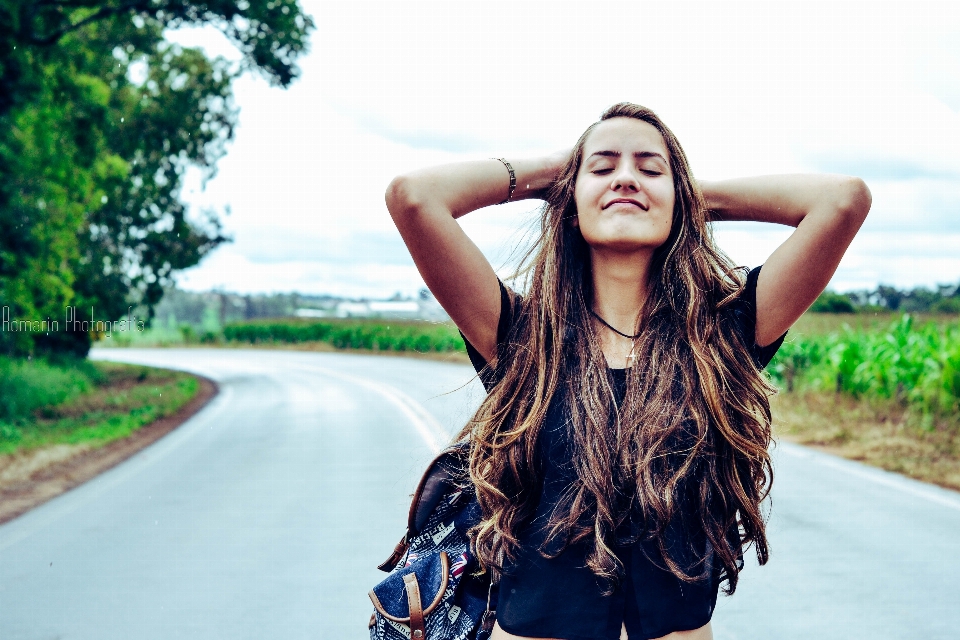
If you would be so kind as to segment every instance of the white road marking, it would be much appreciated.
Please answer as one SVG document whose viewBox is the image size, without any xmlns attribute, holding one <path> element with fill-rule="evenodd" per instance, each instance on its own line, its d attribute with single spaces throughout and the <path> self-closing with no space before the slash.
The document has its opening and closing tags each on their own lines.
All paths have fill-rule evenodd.
<svg viewBox="0 0 960 640">
<path fill-rule="evenodd" d="M 415 428 L 418 434 L 432 453 L 437 453 L 450 441 L 451 436 L 435 418 L 418 402 L 407 394 L 392 386 L 365 378 L 344 373 L 324 367 L 309 364 L 297 367 L 344 381 L 365 388 L 378 394 L 385 398 L 399 410 Z"/>
<path fill-rule="evenodd" d="M 960 495 L 954 497 L 948 490 L 900 476 L 883 470 L 865 466 L 861 463 L 844 459 L 787 442 L 778 442 L 777 449 L 795 457 L 808 459 L 820 464 L 877 484 L 889 487 L 900 491 L 952 509 L 960 511 Z"/>
</svg>

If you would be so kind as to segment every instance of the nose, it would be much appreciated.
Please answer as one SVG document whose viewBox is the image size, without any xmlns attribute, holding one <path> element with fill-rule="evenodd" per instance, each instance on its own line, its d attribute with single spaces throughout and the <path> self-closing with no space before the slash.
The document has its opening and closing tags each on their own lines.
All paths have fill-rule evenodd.
<svg viewBox="0 0 960 640">
<path fill-rule="evenodd" d="M 615 191 L 625 191 L 634 193 L 639 191 L 639 182 L 636 176 L 629 166 L 622 166 L 613 173 L 611 185 L 611 189 Z"/>
</svg>

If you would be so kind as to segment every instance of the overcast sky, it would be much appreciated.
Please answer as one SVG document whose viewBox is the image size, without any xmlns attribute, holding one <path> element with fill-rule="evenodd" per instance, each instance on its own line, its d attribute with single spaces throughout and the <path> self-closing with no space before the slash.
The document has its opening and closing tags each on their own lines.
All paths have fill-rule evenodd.
<svg viewBox="0 0 960 640">
<path fill-rule="evenodd" d="M 292 291 L 375 297 L 415 293 L 423 284 L 386 212 L 382 194 L 393 176 L 415 168 L 462 159 L 533 156 L 571 146 L 608 105 L 625 100 L 653 108 L 677 134 L 699 179 L 801 171 L 847 173 L 865 178 L 873 193 L 873 209 L 830 285 L 840 291 L 875 287 L 879 282 L 908 287 L 960 281 L 960 2 L 939 2 L 628 2 L 360 1 L 302 3 L 317 24 L 299 79 L 288 91 L 269 87 L 264 80 L 248 75 L 234 85 L 241 123 L 215 178 L 202 190 L 195 176 L 188 181 L 184 197 L 195 207 L 231 208 L 221 219 L 234 240 L 179 277 L 181 287 L 197 291 L 216 287 L 243 293 Z M 502 266 L 537 208 L 534 200 L 477 211 L 460 220 L 497 268 Z M 751 222 L 716 225 L 717 241 L 737 263 L 760 265 L 790 230 Z M 169 33 L 170 38 L 229 58 L 237 55 L 228 42 L 213 29 Z"/>
</svg>

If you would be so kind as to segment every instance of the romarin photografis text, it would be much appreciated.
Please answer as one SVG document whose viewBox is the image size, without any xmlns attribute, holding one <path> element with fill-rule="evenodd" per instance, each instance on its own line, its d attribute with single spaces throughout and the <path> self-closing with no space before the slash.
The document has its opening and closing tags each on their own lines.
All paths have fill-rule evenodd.
<svg viewBox="0 0 960 640">
<path fill-rule="evenodd" d="M 120 320 L 96 320 L 94 316 L 94 309 L 91 305 L 89 319 L 81 319 L 75 306 L 69 306 L 65 308 L 64 330 L 76 332 L 96 332 L 110 337 L 115 332 L 137 331 L 141 332 L 145 330 L 145 322 L 132 313 L 132 306 L 128 308 L 128 315 Z M 48 317 L 42 320 L 34 320 L 12 319 L 9 306 L 3 306 L 0 321 L 0 331 L 20 332 L 45 333 L 58 332 L 62 329 L 59 321 Z"/>
</svg>

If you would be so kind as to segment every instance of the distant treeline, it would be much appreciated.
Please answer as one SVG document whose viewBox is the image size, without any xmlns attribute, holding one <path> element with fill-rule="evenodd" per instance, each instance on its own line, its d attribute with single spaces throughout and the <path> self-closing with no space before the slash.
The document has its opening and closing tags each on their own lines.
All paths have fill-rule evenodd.
<svg viewBox="0 0 960 640">
<path fill-rule="evenodd" d="M 937 313 L 960 313 L 960 285 L 940 285 L 934 290 L 923 287 L 919 287 L 909 290 L 900 290 L 891 286 L 881 285 L 872 291 L 867 290 L 844 293 L 837 293 L 829 290 L 824 292 L 811 307 L 811 311 L 823 313 L 848 313 L 880 311 Z"/>
<path fill-rule="evenodd" d="M 168 329 L 179 329 L 187 324 L 195 333 L 218 332 L 227 324 L 256 320 L 294 317 L 298 309 L 306 308 L 326 311 L 332 313 L 343 298 L 327 295 L 308 295 L 293 293 L 244 295 L 220 292 L 191 292 L 170 288 L 156 307 L 153 325 Z M 851 313 L 880 311 L 960 314 L 960 285 L 942 285 L 933 290 L 921 287 L 905 291 L 881 284 L 876 290 L 839 293 L 828 290 L 819 297 L 810 310 L 816 313 Z"/>
<path fill-rule="evenodd" d="M 339 304 L 358 301 L 354 299 L 330 295 L 314 295 L 295 293 L 258 294 L 248 295 L 215 291 L 205 292 L 192 292 L 169 288 L 156 306 L 151 328 L 181 330 L 186 328 L 195 333 L 219 332 L 227 324 L 254 320 L 295 318 L 299 316 L 298 311 L 317 312 L 316 316 L 337 317 Z M 420 319 L 445 320 L 446 316 L 434 301 L 434 305 L 439 312 L 420 317 Z M 420 304 L 434 300 L 427 289 L 420 290 L 417 300 Z M 398 293 L 390 301 L 412 301 Z"/>
<path fill-rule="evenodd" d="M 189 325 L 198 330 L 216 330 L 229 323 L 260 319 L 293 317 L 298 308 L 311 308 L 321 310 L 332 310 L 341 299 L 333 296 L 313 296 L 297 294 L 271 294 L 241 295 L 233 293 L 211 292 L 189 292 L 173 288 L 167 290 L 155 309 L 155 324 L 167 328 L 176 328 L 182 325 Z"/>
</svg>

